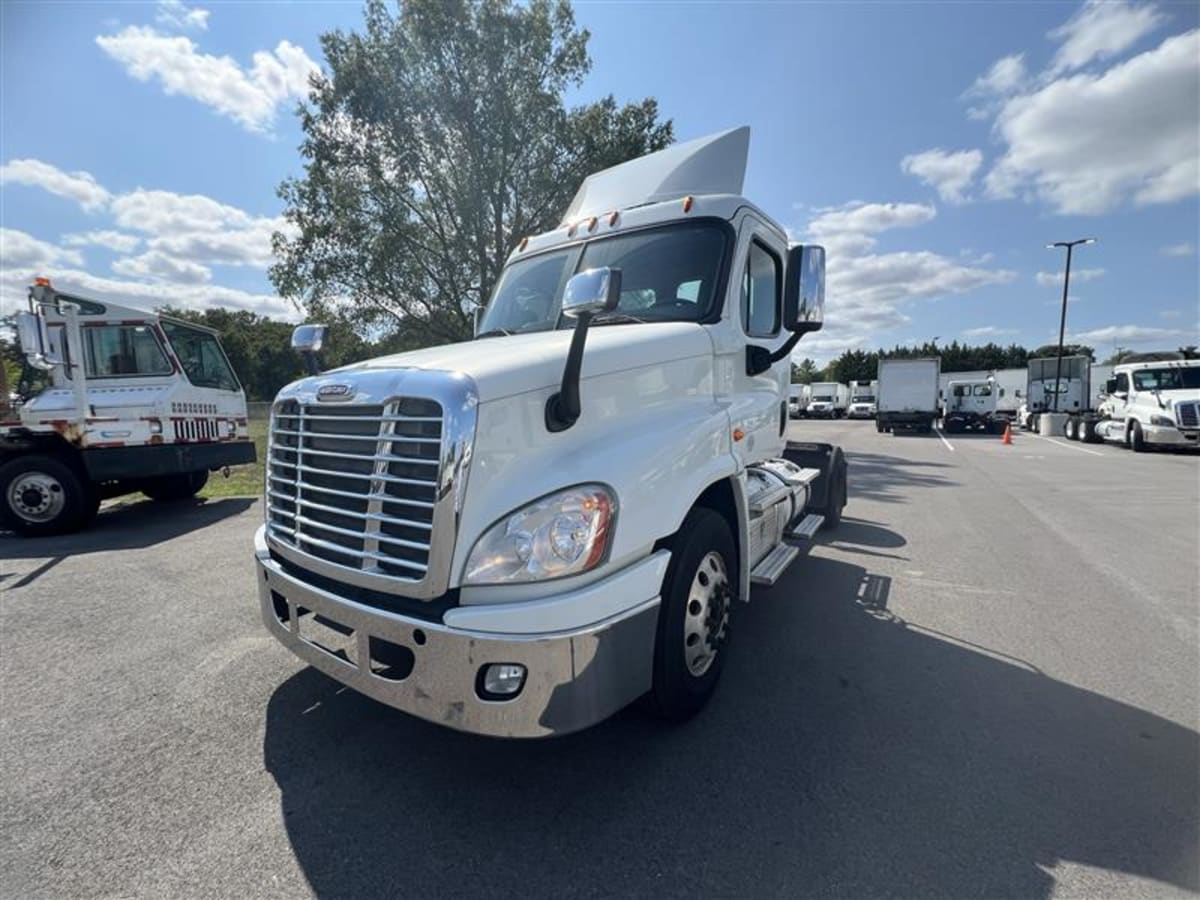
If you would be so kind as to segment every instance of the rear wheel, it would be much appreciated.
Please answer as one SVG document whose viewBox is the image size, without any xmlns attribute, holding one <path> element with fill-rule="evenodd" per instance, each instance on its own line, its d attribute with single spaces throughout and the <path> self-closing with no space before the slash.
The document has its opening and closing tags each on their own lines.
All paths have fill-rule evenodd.
<svg viewBox="0 0 1200 900">
<path fill-rule="evenodd" d="M 651 699 L 659 714 L 670 720 L 684 720 L 700 710 L 715 690 L 725 658 L 721 650 L 727 637 L 730 613 L 738 582 L 736 547 L 730 529 L 724 518 L 712 510 L 697 507 L 687 515 L 673 543 L 671 560 L 663 584 L 655 648 L 654 675 Z"/>
<path fill-rule="evenodd" d="M 1086 419 L 1082 419 L 1079 424 L 1078 431 L 1079 440 L 1084 443 L 1093 443 L 1097 440 L 1094 428 L 1094 423 Z"/>
<path fill-rule="evenodd" d="M 1064 426 L 1064 436 L 1069 440 L 1073 441 L 1078 440 L 1077 427 L 1076 421 L 1072 418 L 1068 418 Z"/>
<path fill-rule="evenodd" d="M 184 500 L 192 497 L 206 485 L 209 475 L 208 471 L 198 471 L 158 477 L 144 482 L 141 491 L 153 500 L 160 502 L 172 502 Z"/>
<path fill-rule="evenodd" d="M 42 454 L 34 454 L 12 460 L 0 468 L 0 516 L 7 527 L 25 536 L 46 536 L 66 533 L 77 530 L 88 523 L 98 509 L 98 495 L 70 465 L 55 457 Z"/>
</svg>

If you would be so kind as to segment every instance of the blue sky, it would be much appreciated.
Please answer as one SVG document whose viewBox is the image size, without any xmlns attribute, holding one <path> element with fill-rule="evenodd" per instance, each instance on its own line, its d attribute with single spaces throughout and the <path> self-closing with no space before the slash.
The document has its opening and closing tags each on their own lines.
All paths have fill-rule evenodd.
<svg viewBox="0 0 1200 900">
<path fill-rule="evenodd" d="M 753 127 L 746 193 L 802 239 L 819 240 L 829 247 L 828 325 L 798 349 L 822 360 L 843 350 L 933 338 L 1047 344 L 1056 335 L 1062 255 L 1043 248 L 1048 241 L 1094 236 L 1100 241 L 1076 255 L 1067 331 L 1108 354 L 1116 346 L 1146 349 L 1197 341 L 1200 298 L 1200 5 L 1193 3 L 775 4 L 577 3 L 577 21 L 591 31 L 592 72 L 572 100 L 580 102 L 611 93 L 623 101 L 654 94 L 682 140 L 741 124 Z M 276 185 L 299 168 L 299 130 L 292 112 L 311 68 L 322 64 L 318 34 L 332 28 L 356 28 L 362 17 L 357 3 L 46 3 L 8 0 L 0 5 L 0 211 L 3 301 L 9 309 L 34 271 L 55 275 L 57 283 L 142 306 L 224 304 L 295 317 L 266 280 L 270 232 L 280 225 Z"/>
</svg>

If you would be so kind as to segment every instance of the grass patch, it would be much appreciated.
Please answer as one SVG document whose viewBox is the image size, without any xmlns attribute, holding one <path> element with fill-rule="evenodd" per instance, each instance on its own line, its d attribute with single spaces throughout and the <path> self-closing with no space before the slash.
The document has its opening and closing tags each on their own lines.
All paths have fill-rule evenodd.
<svg viewBox="0 0 1200 900">
<path fill-rule="evenodd" d="M 267 435 L 268 421 L 264 419 L 250 419 L 249 424 L 249 434 L 255 445 L 257 458 L 255 463 L 230 467 L 230 478 L 225 478 L 218 472 L 210 473 L 209 481 L 198 495 L 207 498 L 236 497 L 259 497 L 263 494 L 264 480 L 264 467 L 267 450 Z"/>
</svg>

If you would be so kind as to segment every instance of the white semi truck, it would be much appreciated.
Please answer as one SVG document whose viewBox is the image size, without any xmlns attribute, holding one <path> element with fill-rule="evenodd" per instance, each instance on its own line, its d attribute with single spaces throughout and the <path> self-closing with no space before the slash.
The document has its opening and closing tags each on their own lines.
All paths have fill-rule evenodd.
<svg viewBox="0 0 1200 900">
<path fill-rule="evenodd" d="M 845 415 L 849 405 L 850 391 L 845 384 L 835 383 L 813 383 L 810 387 L 810 397 L 806 412 L 808 418 L 841 418 Z"/>
<path fill-rule="evenodd" d="M 8 400 L 0 425 L 0 517 L 7 528 L 30 537 L 77 531 L 93 518 L 102 499 L 138 490 L 161 502 L 191 497 L 205 485 L 209 472 L 255 460 L 255 448 L 248 436 L 246 398 L 214 331 L 182 321 L 56 291 L 47 278 L 38 278 L 29 293 L 29 309 L 15 315 L 16 335 L 26 362 L 15 400 Z"/>
<path fill-rule="evenodd" d="M 1020 423 L 1028 430 L 1037 431 L 1040 414 L 1044 412 L 1058 412 L 1077 415 L 1093 409 L 1091 386 L 1091 359 L 1086 356 L 1063 356 L 1060 364 L 1057 357 L 1030 359 L 1028 363 L 1025 402 L 1020 413 Z M 1056 388 L 1058 392 L 1058 403 L 1054 400 Z"/>
<path fill-rule="evenodd" d="M 418 717 L 461 730 L 494 736 L 535 737 L 568 733 L 596 723 L 646 693 L 667 718 L 698 711 L 717 685 L 735 605 L 780 577 L 821 527 L 837 524 L 846 500 L 846 464 L 839 448 L 787 442 L 789 354 L 800 336 L 822 326 L 825 251 L 817 246 L 789 246 L 785 229 L 741 194 L 750 130 L 743 128 L 673 147 L 592 175 L 584 181 L 558 229 L 519 241 L 495 288 L 474 341 L 383 357 L 299 381 L 283 389 L 274 403 L 269 446 L 266 522 L 254 540 L 262 616 L 268 630 L 306 662 L 368 696 Z M 295 336 L 302 350 L 314 327 Z"/>
<path fill-rule="evenodd" d="M 846 414 L 848 418 L 859 418 L 870 419 L 875 417 L 877 412 L 876 398 L 877 394 L 877 380 L 855 380 L 850 382 L 850 402 Z"/>
<path fill-rule="evenodd" d="M 910 429 L 929 434 L 939 414 L 939 392 L 940 358 L 925 358 L 920 359 L 880 359 L 878 366 L 878 385 L 876 427 L 879 432 L 894 432 L 898 429 Z"/>
<path fill-rule="evenodd" d="M 1067 439 L 1089 442 L 1102 440 L 1122 445 L 1139 453 L 1154 447 L 1200 447 L 1200 359 L 1186 360 L 1178 353 L 1148 353 L 1129 357 L 1114 367 L 1112 377 L 1108 379 L 1096 411 L 1086 410 L 1070 414 L 1063 428 Z"/>
<path fill-rule="evenodd" d="M 1009 412 L 999 409 L 1000 389 L 993 376 L 985 379 L 951 380 L 944 390 L 941 414 L 943 430 L 949 433 L 959 433 L 969 431 L 978 431 L 996 434 L 1002 433 L 1012 422 Z"/>
</svg>

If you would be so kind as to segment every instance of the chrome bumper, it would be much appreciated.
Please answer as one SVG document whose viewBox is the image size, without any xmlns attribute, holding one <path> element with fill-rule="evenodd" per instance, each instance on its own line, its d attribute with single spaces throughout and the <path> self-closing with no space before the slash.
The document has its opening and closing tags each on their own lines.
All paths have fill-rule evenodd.
<svg viewBox="0 0 1200 900">
<path fill-rule="evenodd" d="M 652 597 L 619 615 L 578 630 L 531 635 L 503 635 L 459 629 L 381 611 L 313 587 L 291 576 L 261 549 L 255 554 L 262 618 L 269 631 L 305 662 L 371 698 L 410 714 L 463 731 L 499 737 L 540 737 L 564 734 L 594 725 L 650 690 L 659 597 Z M 501 701 L 482 699 L 477 688 L 482 667 L 490 663 L 518 663 L 528 670 L 523 687 L 515 698 Z M 411 670 L 398 679 L 381 675 L 372 656 L 372 637 L 411 651 Z M 334 640 L 318 644 L 306 631 L 328 633 Z M 340 626 L 340 631 L 315 623 L 316 617 Z"/>
<path fill-rule="evenodd" d="M 1191 428 L 1185 431 L 1175 427 L 1144 425 L 1142 429 L 1145 442 L 1157 446 L 1200 447 L 1200 432 Z"/>
</svg>

